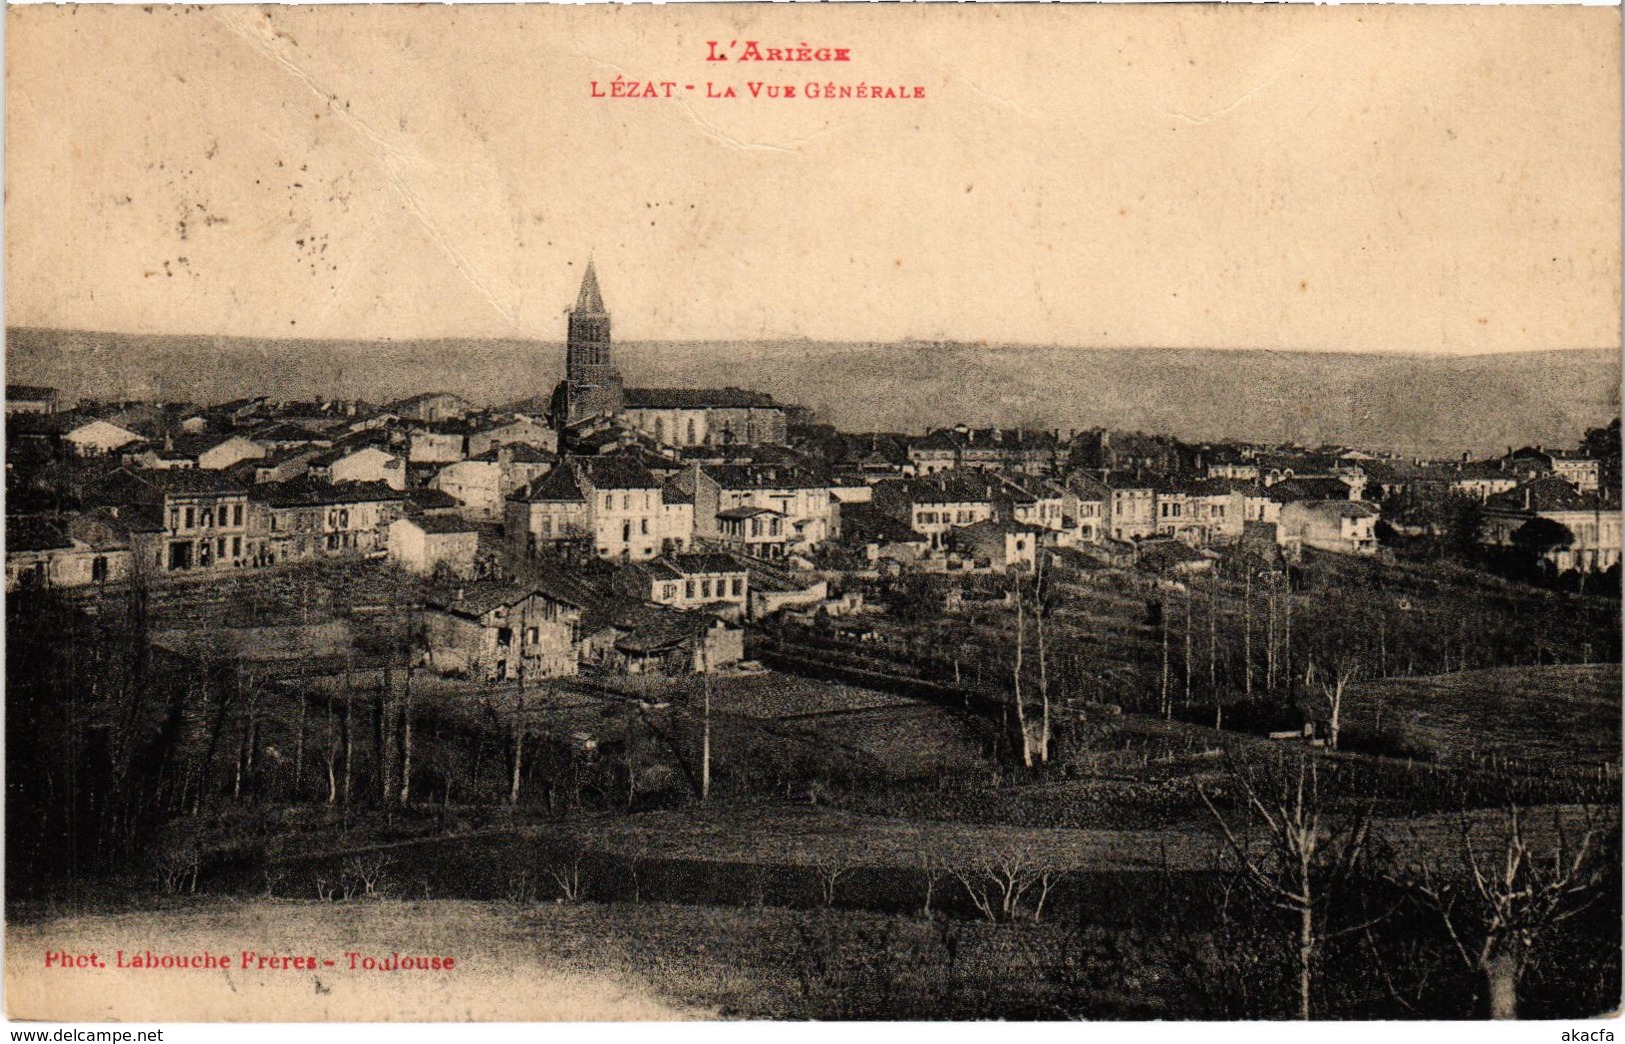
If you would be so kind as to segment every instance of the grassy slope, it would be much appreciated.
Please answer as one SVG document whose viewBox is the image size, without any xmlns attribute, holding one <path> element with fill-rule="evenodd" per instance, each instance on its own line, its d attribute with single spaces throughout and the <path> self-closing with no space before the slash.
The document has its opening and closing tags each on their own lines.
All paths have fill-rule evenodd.
<svg viewBox="0 0 1625 1044">
<path fill-rule="evenodd" d="M 1617 664 L 1502 668 L 1410 679 L 1390 679 L 1357 686 L 1346 701 L 1345 712 L 1349 725 L 1375 729 L 1380 711 L 1383 728 L 1401 728 L 1406 738 L 1431 750 L 1438 759 L 1451 760 L 1491 755 L 1560 766 L 1594 766 L 1602 762 L 1618 762 L 1621 752 L 1621 667 Z"/>
</svg>

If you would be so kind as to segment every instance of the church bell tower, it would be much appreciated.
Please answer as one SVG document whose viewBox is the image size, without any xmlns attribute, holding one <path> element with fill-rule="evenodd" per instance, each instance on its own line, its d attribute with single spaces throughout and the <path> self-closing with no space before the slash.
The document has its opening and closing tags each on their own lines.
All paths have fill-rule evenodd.
<svg viewBox="0 0 1625 1044">
<path fill-rule="evenodd" d="M 612 362 L 611 321 L 602 299 L 594 264 L 590 259 L 574 306 L 569 314 L 566 353 L 566 407 L 563 418 L 564 424 L 573 424 L 597 416 L 613 415 L 622 408 L 622 378 Z"/>
</svg>

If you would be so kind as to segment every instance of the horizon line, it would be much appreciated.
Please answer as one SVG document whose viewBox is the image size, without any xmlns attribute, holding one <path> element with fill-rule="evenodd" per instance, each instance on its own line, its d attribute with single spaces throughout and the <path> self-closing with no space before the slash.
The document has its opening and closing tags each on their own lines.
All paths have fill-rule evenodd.
<svg viewBox="0 0 1625 1044">
<path fill-rule="evenodd" d="M 1245 346 L 1223 347 L 1185 345 L 1098 345 L 1061 341 L 990 341 L 983 339 L 934 338 L 911 336 L 892 339 L 861 339 L 827 338 L 802 335 L 773 336 L 640 338 L 614 341 L 617 346 L 672 344 L 704 345 L 745 344 L 787 344 L 802 343 L 852 347 L 902 345 L 927 345 L 995 350 L 1063 349 L 1092 352 L 1180 352 L 1277 354 L 1315 356 L 1369 356 L 1422 359 L 1481 359 L 1561 353 L 1600 352 L 1625 353 L 1625 346 L 1606 345 L 1517 348 L 1501 351 L 1451 352 L 1396 348 L 1371 348 L 1367 349 Z M 108 329 L 7 324 L 4 329 L 8 337 L 14 331 L 130 337 L 277 342 L 297 341 L 340 344 L 382 344 L 442 341 L 508 341 L 562 347 L 567 339 L 547 339 L 518 335 L 431 334 L 403 336 L 339 336 L 261 335 L 193 332 L 145 332 Z"/>
</svg>

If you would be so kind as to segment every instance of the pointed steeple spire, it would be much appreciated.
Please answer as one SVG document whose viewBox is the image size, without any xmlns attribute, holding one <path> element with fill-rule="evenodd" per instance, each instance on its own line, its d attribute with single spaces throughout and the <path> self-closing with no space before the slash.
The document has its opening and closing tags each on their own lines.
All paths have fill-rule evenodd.
<svg viewBox="0 0 1625 1044">
<path fill-rule="evenodd" d="M 575 312 L 593 314 L 604 314 L 605 310 L 599 287 L 593 260 L 589 259 L 574 308 Z"/>
</svg>

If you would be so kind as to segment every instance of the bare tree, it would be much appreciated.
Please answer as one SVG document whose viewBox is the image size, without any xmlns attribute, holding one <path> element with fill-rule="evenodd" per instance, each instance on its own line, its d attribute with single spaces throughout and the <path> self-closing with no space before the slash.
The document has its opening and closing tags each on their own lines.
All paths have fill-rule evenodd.
<svg viewBox="0 0 1625 1044">
<path fill-rule="evenodd" d="M 949 868 L 941 856 L 928 852 L 921 852 L 916 857 L 916 863 L 925 881 L 922 909 L 922 916 L 928 919 L 933 915 L 932 905 L 937 884 L 949 873 Z"/>
<path fill-rule="evenodd" d="M 414 666 L 409 660 L 405 672 L 404 691 L 401 712 L 399 748 L 401 755 L 399 803 L 404 806 L 410 803 L 413 766 L 413 678 Z"/>
<path fill-rule="evenodd" d="M 1183 640 L 1183 655 L 1184 677 L 1183 699 L 1184 705 L 1189 706 L 1192 700 L 1193 663 L 1192 658 L 1192 603 L 1194 579 L 1187 581 L 1185 585 Z"/>
<path fill-rule="evenodd" d="M 518 669 L 518 681 L 512 721 L 511 740 L 512 745 L 509 802 L 510 806 L 517 806 L 521 789 L 524 749 L 528 733 L 527 721 L 525 668 L 522 662 Z"/>
<path fill-rule="evenodd" d="M 1415 857 L 1392 879 L 1438 916 L 1461 962 L 1481 979 L 1490 1018 L 1517 1019 L 1519 984 L 1557 926 L 1583 912 L 1600 897 L 1611 878 L 1607 861 L 1597 854 L 1598 833 L 1588 810 L 1581 836 L 1575 840 L 1562 821 L 1561 810 L 1553 809 L 1554 832 L 1550 844 L 1535 845 L 1526 835 L 1521 812 L 1513 805 L 1502 814 L 1499 837 L 1482 846 L 1474 840 L 1471 822 L 1462 816 L 1456 867 L 1436 867 L 1418 843 Z"/>
<path fill-rule="evenodd" d="M 1358 677 L 1358 667 L 1351 662 L 1346 661 L 1337 665 L 1321 684 L 1322 690 L 1327 700 L 1329 709 L 1327 744 L 1332 751 L 1338 750 L 1344 696 L 1349 684 Z"/>
<path fill-rule="evenodd" d="M 633 903 L 641 903 L 643 899 L 643 875 L 651 854 L 650 844 L 646 836 L 639 834 L 634 838 L 625 854 L 625 863 L 633 888 Z"/>
<path fill-rule="evenodd" d="M 711 720 L 712 688 L 710 676 L 708 651 L 703 634 L 700 639 L 700 666 L 702 693 L 702 744 L 700 774 L 700 799 L 702 804 L 708 802 L 711 779 Z"/>
<path fill-rule="evenodd" d="M 1051 714 L 1046 633 L 1049 612 L 1047 598 L 1048 594 L 1043 566 L 1047 556 L 1040 552 L 1037 557 L 1034 584 L 1035 625 L 1039 663 L 1039 683 L 1042 711 L 1041 725 L 1038 740 L 1038 758 L 1041 764 L 1048 764 L 1051 735 Z"/>
<path fill-rule="evenodd" d="M 583 854 L 579 848 L 572 847 L 549 864 L 548 871 L 559 890 L 561 901 L 574 903 L 584 896 L 582 870 Z"/>
<path fill-rule="evenodd" d="M 949 871 L 960 884 L 978 911 L 990 922 L 1010 922 L 1026 917 L 1037 923 L 1041 918 L 1044 906 L 1053 887 L 1071 871 L 1067 866 L 1036 854 L 1029 846 L 1017 843 L 1006 846 L 966 865 L 949 866 Z"/>
<path fill-rule="evenodd" d="M 1160 699 L 1160 709 L 1165 719 L 1171 719 L 1171 702 L 1169 688 L 1169 651 L 1168 610 L 1166 594 L 1158 602 L 1161 645 Z"/>
<path fill-rule="evenodd" d="M 1019 574 L 1011 572 L 1012 590 L 1016 600 L 1017 616 L 1017 629 L 1012 680 L 1013 684 L 1013 699 L 1021 745 L 1022 766 L 1030 770 L 1033 766 L 1032 736 L 1027 719 L 1022 684 L 1023 661 L 1025 644 L 1026 600 L 1021 589 Z"/>
<path fill-rule="evenodd" d="M 850 872 L 851 866 L 840 856 L 824 857 L 814 865 L 819 878 L 823 905 L 827 907 L 833 906 L 838 882 Z"/>
<path fill-rule="evenodd" d="M 1369 840 L 1369 805 L 1341 824 L 1325 815 L 1316 760 L 1301 754 L 1295 773 L 1257 780 L 1247 771 L 1232 768 L 1254 833 L 1232 826 L 1202 786 L 1197 791 L 1219 826 L 1242 876 L 1261 899 L 1276 908 L 1296 916 L 1300 1018 L 1312 1018 L 1312 990 L 1318 953 L 1327 934 L 1323 914 L 1326 906 L 1359 863 Z"/>
<path fill-rule="evenodd" d="M 1244 649 L 1243 653 L 1244 669 L 1244 690 L 1246 698 L 1251 701 L 1253 693 L 1252 610 L 1252 599 L 1251 592 L 1253 571 L 1249 562 L 1243 561 L 1245 569 L 1243 600 L 1243 627 Z"/>
</svg>

